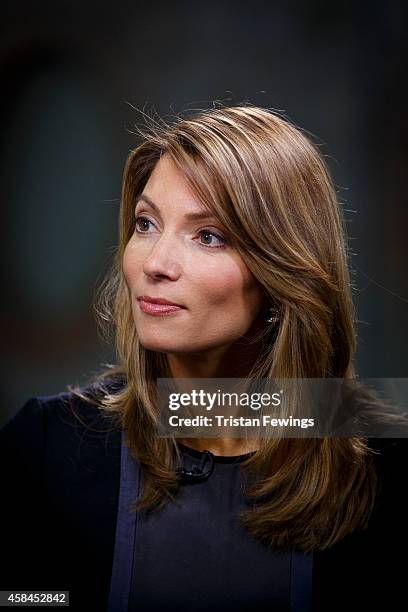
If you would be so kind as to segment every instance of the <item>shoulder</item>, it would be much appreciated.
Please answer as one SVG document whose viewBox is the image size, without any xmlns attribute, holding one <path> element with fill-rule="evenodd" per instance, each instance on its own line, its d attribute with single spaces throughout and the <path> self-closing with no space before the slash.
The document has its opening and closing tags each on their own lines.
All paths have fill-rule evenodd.
<svg viewBox="0 0 408 612">
<path fill-rule="evenodd" d="M 401 507 L 401 484 L 405 479 L 408 466 L 408 438 L 380 438 L 374 439 L 370 438 L 368 444 L 373 454 L 374 463 L 378 480 L 378 494 L 382 501 L 389 500 L 391 509 L 395 500 L 399 499 L 399 507 Z M 404 503 L 405 511 L 408 510 Z"/>
<path fill-rule="evenodd" d="M 368 438 L 368 445 L 373 453 L 378 467 L 385 469 L 390 466 L 397 467 L 400 463 L 402 468 L 405 466 L 408 459 L 408 438 L 400 437 L 402 438 Z"/>
<path fill-rule="evenodd" d="M 384 538 L 402 542 L 408 546 L 408 530 L 405 526 L 408 509 L 408 505 L 404 491 L 404 484 L 408 467 L 408 438 L 379 438 L 370 440 L 370 447 L 375 450 L 374 462 L 377 479 L 375 503 L 366 535 L 379 545 L 385 546 Z"/>
<path fill-rule="evenodd" d="M 345 610 L 351 600 L 362 609 L 377 610 L 391 608 L 397 609 L 404 597 L 405 567 L 400 561 L 400 551 L 405 550 L 408 545 L 408 529 L 406 523 L 408 508 L 405 492 L 405 483 L 408 458 L 408 438 L 369 438 L 368 442 L 374 457 L 378 479 L 375 504 L 366 528 L 347 535 L 339 542 L 325 550 L 315 552 L 314 557 L 313 581 L 314 587 L 314 610 L 318 612 L 328 610 Z M 341 584 L 343 588 L 339 589 L 339 576 L 342 576 Z M 335 602 L 332 593 L 336 593 Z"/>
<path fill-rule="evenodd" d="M 115 425 L 97 401 L 105 392 L 117 390 L 118 386 L 107 380 L 104 385 L 91 385 L 79 389 L 80 394 L 70 391 L 48 396 L 38 396 L 28 399 L 0 433 L 0 483 L 7 494 L 0 508 L 0 520 L 7 528 L 2 540 L 2 550 L 7 560 L 6 576 L 10 584 L 19 585 L 18 580 L 25 580 L 29 590 L 38 588 L 38 584 L 47 584 L 49 589 L 56 590 L 64 579 L 68 589 L 79 594 L 86 579 L 88 589 L 93 580 L 92 592 L 99 592 L 102 599 L 107 596 L 105 587 L 109 582 L 114 544 L 120 480 L 121 430 Z"/>
<path fill-rule="evenodd" d="M 117 418 L 107 412 L 99 401 L 105 393 L 113 393 L 124 384 L 123 379 L 106 379 L 103 384 L 95 383 L 76 390 L 66 391 L 54 395 L 30 397 L 24 404 L 0 431 L 0 447 L 2 455 L 14 455 L 21 462 L 27 461 L 32 467 L 51 455 L 59 455 L 78 447 L 95 449 L 103 444 L 117 446 L 120 442 L 120 429 Z"/>
</svg>

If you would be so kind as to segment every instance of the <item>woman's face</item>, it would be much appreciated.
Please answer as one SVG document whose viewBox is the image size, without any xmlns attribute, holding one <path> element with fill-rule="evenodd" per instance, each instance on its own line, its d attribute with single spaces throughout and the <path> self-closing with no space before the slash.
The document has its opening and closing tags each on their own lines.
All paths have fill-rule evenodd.
<svg viewBox="0 0 408 612">
<path fill-rule="evenodd" d="M 236 250 L 228 243 L 228 234 L 216 218 L 210 217 L 197 198 L 190 190 L 184 176 L 166 153 L 156 165 L 139 200 L 135 204 L 136 228 L 126 247 L 123 260 L 123 271 L 131 294 L 133 315 L 138 336 L 144 348 L 167 353 L 198 353 L 216 348 L 227 347 L 246 334 L 261 311 L 264 300 L 263 291 Z M 142 298 L 166 300 L 182 306 L 172 310 L 146 303 Z"/>
</svg>

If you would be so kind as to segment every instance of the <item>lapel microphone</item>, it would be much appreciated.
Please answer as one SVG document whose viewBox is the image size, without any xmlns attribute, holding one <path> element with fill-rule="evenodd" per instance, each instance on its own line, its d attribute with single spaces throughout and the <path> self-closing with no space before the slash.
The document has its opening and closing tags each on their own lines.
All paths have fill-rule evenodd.
<svg viewBox="0 0 408 612">
<path fill-rule="evenodd" d="M 180 480 L 193 483 L 196 482 L 200 482 L 205 480 L 212 474 L 214 469 L 214 464 L 213 455 L 209 450 L 204 450 L 199 465 L 192 466 L 192 469 L 187 469 L 183 467 L 176 468 L 176 473 Z M 207 470 L 203 470 L 207 463 L 209 463 L 209 466 Z"/>
</svg>

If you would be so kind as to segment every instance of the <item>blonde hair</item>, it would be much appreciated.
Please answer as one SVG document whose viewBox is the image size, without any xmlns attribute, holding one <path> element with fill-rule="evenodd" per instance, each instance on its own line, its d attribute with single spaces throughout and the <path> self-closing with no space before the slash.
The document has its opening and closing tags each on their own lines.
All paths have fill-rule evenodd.
<svg viewBox="0 0 408 612">
<path fill-rule="evenodd" d="M 274 112 L 253 106 L 240 106 L 210 109 L 172 123 L 154 123 L 142 133 L 143 141 L 129 156 L 124 174 L 120 221 L 119 245 L 112 271 L 101 290 L 98 311 L 103 321 L 114 326 L 119 365 L 101 374 L 99 405 L 127 430 L 130 449 L 142 465 L 144 477 L 143 496 L 136 507 L 152 511 L 160 509 L 169 499 L 174 499 L 179 485 L 174 469 L 175 440 L 157 437 L 157 378 L 169 375 L 166 355 L 146 350 L 138 339 L 133 319 L 129 292 L 122 270 L 123 252 L 134 231 L 134 206 L 157 162 L 164 153 L 169 155 L 204 206 L 214 213 L 234 237 L 237 249 L 245 263 L 264 289 L 270 303 L 279 308 L 280 323 L 273 333 L 265 328 L 263 348 L 251 371 L 252 378 L 355 378 L 353 359 L 356 347 L 356 340 L 344 222 L 334 187 L 324 160 L 317 148 L 302 131 Z M 364 438 L 335 438 L 303 439 L 277 438 L 265 442 L 258 451 L 242 464 L 253 479 L 245 494 L 253 501 L 251 509 L 241 515 L 242 522 L 255 538 L 278 549 L 292 547 L 307 551 L 328 548 L 348 534 L 367 525 L 375 501 L 376 477 L 371 449 Z M 123 386 L 114 394 L 102 381 L 117 376 L 124 378 Z"/>
</svg>

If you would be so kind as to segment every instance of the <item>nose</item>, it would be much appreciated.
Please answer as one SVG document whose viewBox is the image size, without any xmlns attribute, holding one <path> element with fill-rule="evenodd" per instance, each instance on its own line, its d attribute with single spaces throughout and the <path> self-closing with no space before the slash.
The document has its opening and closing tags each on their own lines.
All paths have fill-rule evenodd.
<svg viewBox="0 0 408 612">
<path fill-rule="evenodd" d="M 175 237 L 168 234 L 163 233 L 155 243 L 150 252 L 143 262 L 143 270 L 146 275 L 154 279 L 165 278 L 176 280 L 180 277 L 181 272 L 180 253 L 177 247 Z"/>
</svg>

